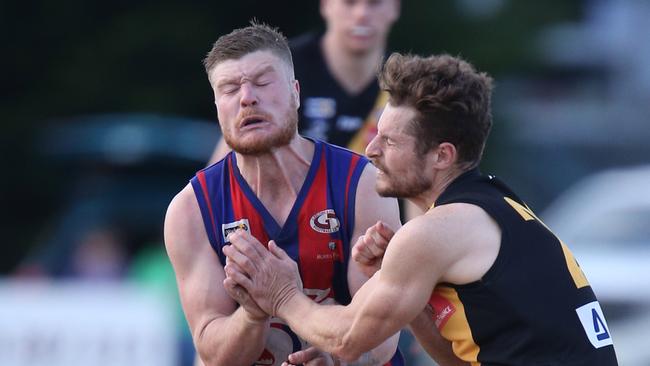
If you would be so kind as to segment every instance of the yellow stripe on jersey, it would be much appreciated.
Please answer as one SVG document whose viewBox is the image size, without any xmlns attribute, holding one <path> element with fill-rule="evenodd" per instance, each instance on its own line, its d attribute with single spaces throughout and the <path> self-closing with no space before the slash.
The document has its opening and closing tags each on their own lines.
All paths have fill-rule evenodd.
<svg viewBox="0 0 650 366">
<path fill-rule="evenodd" d="M 440 330 L 441 335 L 448 340 L 452 342 L 452 347 L 456 356 L 467 362 L 470 362 L 472 366 L 480 366 L 481 364 L 477 359 L 480 348 L 474 341 L 470 327 L 466 316 L 464 307 L 459 298 L 457 291 L 451 287 L 441 286 L 437 286 L 434 290 L 434 292 L 448 300 L 454 306 L 455 310 L 453 314 Z"/>
<path fill-rule="evenodd" d="M 558 238 L 558 240 L 561 245 L 568 269 L 573 280 L 577 288 L 589 286 L 587 278 L 575 259 L 572 253 L 566 245 Z M 523 219 L 527 221 L 535 219 L 536 220 L 550 231 L 550 230 L 530 209 L 507 197 L 504 197 L 505 201 L 516 210 Z"/>
<path fill-rule="evenodd" d="M 589 286 L 589 284 L 584 273 L 579 266 L 572 253 L 566 245 L 558 238 L 561 245 L 568 269 L 573 280 L 577 288 Z M 527 221 L 535 219 L 536 220 L 550 231 L 550 229 L 528 208 L 507 197 L 504 197 L 505 201 L 516 210 L 523 219 Z"/>
<path fill-rule="evenodd" d="M 584 273 L 578 264 L 575 258 L 569 248 L 560 240 L 561 245 L 564 255 L 568 269 L 573 280 L 577 288 L 585 287 L 589 285 L 588 281 Z"/>
<path fill-rule="evenodd" d="M 536 217 L 533 213 L 529 208 L 524 206 L 513 200 L 508 197 L 504 197 L 505 201 L 517 211 L 522 218 L 526 221 L 528 221 L 536 219 Z"/>
<path fill-rule="evenodd" d="M 388 98 L 388 93 L 385 91 L 381 91 L 378 95 L 372 110 L 370 112 L 366 118 L 360 130 L 358 130 L 349 143 L 347 148 L 349 149 L 363 155 L 367 146 L 370 142 L 377 134 L 377 124 Z"/>
</svg>

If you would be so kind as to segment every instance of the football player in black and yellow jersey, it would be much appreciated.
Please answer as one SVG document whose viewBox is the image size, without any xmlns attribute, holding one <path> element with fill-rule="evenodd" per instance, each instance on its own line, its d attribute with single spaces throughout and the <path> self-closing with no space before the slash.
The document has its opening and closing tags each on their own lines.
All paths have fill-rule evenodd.
<svg viewBox="0 0 650 366">
<path fill-rule="evenodd" d="M 545 226 L 522 200 L 498 179 L 479 173 L 478 167 L 492 122 L 490 105 L 492 80 L 464 60 L 446 55 L 426 57 L 393 54 L 383 67 L 380 79 L 382 88 L 388 92 L 389 100 L 379 122 L 378 133 L 365 151 L 378 170 L 376 188 L 381 195 L 406 198 L 427 212 L 410 221 L 394 233 L 382 224 L 371 227 L 355 246 L 355 258 L 372 277 L 356 294 L 349 305 L 320 306 L 302 294 L 296 276 L 296 266 L 281 249 L 271 243 L 268 250 L 244 233 L 238 233 L 224 252 L 233 263 L 226 268 L 225 289 L 242 301 L 250 295 L 264 311 L 284 319 L 295 332 L 312 344 L 345 360 L 353 360 L 408 324 L 424 348 L 435 359 L 440 352 L 439 335 L 451 342 L 455 355 L 472 365 L 617 365 L 611 334 L 596 296 L 568 247 Z"/>
</svg>

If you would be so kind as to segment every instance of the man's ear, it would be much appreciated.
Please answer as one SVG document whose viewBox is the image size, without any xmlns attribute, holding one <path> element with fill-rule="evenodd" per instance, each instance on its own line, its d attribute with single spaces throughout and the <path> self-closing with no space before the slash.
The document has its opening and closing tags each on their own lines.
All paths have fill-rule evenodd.
<svg viewBox="0 0 650 366">
<path fill-rule="evenodd" d="M 294 80 L 294 86 L 293 91 L 294 99 L 296 103 L 297 108 L 301 107 L 300 106 L 300 85 L 298 80 Z"/>
<path fill-rule="evenodd" d="M 438 145 L 434 150 L 433 148 L 435 154 L 434 159 L 434 163 L 438 169 L 447 169 L 455 164 L 458 158 L 458 152 L 455 146 L 448 142 L 443 142 Z"/>
</svg>

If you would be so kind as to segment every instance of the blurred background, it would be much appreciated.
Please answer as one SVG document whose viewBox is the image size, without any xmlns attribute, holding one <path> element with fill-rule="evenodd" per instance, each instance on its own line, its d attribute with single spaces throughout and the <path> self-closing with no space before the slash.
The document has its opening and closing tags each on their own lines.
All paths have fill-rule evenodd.
<svg viewBox="0 0 650 366">
<path fill-rule="evenodd" d="M 0 357 L 3 365 L 191 365 L 193 349 L 177 296 L 173 274 L 162 245 L 162 224 L 167 204 L 209 157 L 220 134 L 211 92 L 201 61 L 217 37 L 255 18 L 279 27 L 288 37 L 323 28 L 316 1 L 174 1 L 52 2 L 37 0 L 28 2 L 4 1 L 0 6 L 0 28 L 3 47 L 0 108 L 1 207 L 0 218 L 3 248 L 0 258 Z M 402 16 L 391 32 L 390 50 L 427 54 L 445 52 L 464 57 L 495 78 L 494 125 L 482 169 L 507 181 L 573 250 L 601 300 L 621 365 L 650 365 L 647 332 L 650 327 L 650 24 L 650 0 L 550 0 L 542 2 L 505 0 L 402 0 Z M 408 337 L 401 340 L 410 365 L 432 365 Z"/>
</svg>

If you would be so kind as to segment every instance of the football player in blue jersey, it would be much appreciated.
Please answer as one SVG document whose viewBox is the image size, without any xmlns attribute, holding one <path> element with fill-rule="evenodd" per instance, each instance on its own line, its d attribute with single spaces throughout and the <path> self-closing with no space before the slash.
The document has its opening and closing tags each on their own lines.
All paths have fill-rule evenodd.
<svg viewBox="0 0 650 366">
<path fill-rule="evenodd" d="M 182 305 L 200 358 L 207 365 L 279 365 L 285 362 L 313 365 L 332 364 L 334 358 L 298 338 L 286 323 L 270 315 L 248 298 L 233 299 L 224 287 L 226 258 L 223 254 L 234 227 L 263 242 L 273 239 L 299 264 L 305 293 L 314 301 L 322 303 L 345 303 L 367 279 L 359 262 L 349 260 L 351 248 L 369 227 L 379 221 L 396 230 L 400 225 L 397 205 L 395 199 L 379 197 L 373 186 L 377 171 L 364 157 L 336 146 L 302 137 L 297 133 L 297 110 L 299 103 L 299 86 L 294 77 L 291 55 L 284 36 L 269 26 L 254 24 L 219 38 L 204 61 L 214 96 L 225 140 L 233 150 L 221 161 L 199 172 L 170 203 L 165 220 L 165 245 L 176 275 Z M 395 352 L 399 330 L 358 359 L 369 364 L 401 363 Z M 449 344 L 442 342 L 441 346 L 451 352 Z"/>
<path fill-rule="evenodd" d="M 386 100 L 386 95 L 380 91 L 376 76 L 376 71 L 386 54 L 387 40 L 392 26 L 400 14 L 400 0 L 320 0 L 320 12 L 325 24 L 325 32 L 321 34 L 315 33 L 302 34 L 289 42 L 293 58 L 295 75 L 301 86 L 298 130 L 303 135 L 322 140 L 363 153 L 367 144 L 376 133 L 376 124 Z M 226 142 L 222 139 L 216 147 L 209 164 L 216 162 L 222 158 L 230 149 Z"/>
</svg>

